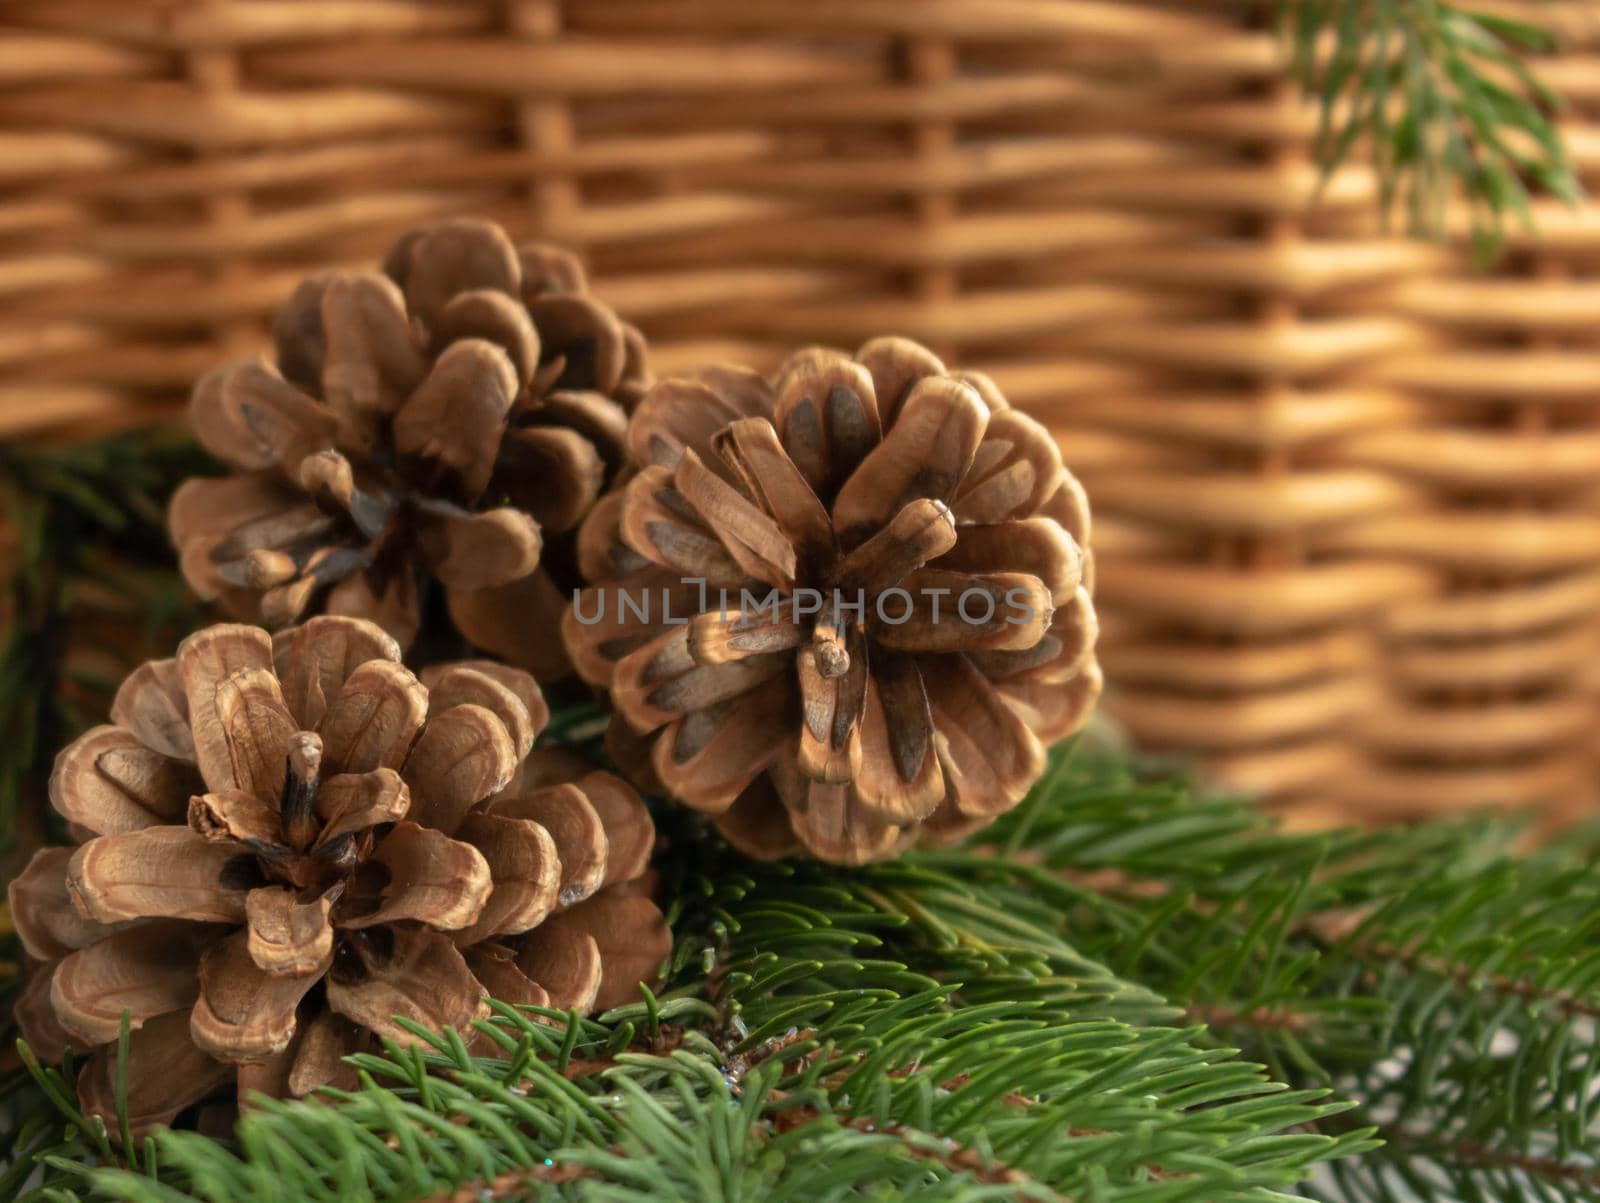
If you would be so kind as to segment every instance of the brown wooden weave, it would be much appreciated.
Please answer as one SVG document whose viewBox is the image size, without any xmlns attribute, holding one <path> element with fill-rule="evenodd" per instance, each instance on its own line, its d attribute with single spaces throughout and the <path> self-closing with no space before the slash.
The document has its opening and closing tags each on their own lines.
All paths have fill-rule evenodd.
<svg viewBox="0 0 1600 1203">
<path fill-rule="evenodd" d="M 260 344 L 265 321 L 301 275 L 325 264 L 369 264 L 401 229 L 436 215 L 471 211 L 583 250 L 607 299 L 653 338 L 661 371 L 727 355 L 764 367 L 795 342 L 845 343 L 893 330 L 982 369 L 1053 427 L 1094 498 L 1111 710 L 1149 746 L 1203 751 L 1221 778 L 1270 793 L 1310 818 L 1405 816 L 1479 804 L 1587 805 L 1594 776 L 1600 552 L 1600 214 L 1540 205 L 1540 240 L 1520 235 L 1496 272 L 1475 275 L 1460 252 L 1381 234 L 1371 173 L 1344 169 L 1319 190 L 1310 148 L 1317 114 L 1285 79 L 1282 45 L 1223 0 L 0 0 L 0 436 L 100 430 L 173 413 L 202 369 Z M 1540 69 L 1573 103 L 1564 125 L 1581 168 L 1600 170 L 1600 0 L 1538 8 L 1563 23 L 1568 48 Z"/>
</svg>

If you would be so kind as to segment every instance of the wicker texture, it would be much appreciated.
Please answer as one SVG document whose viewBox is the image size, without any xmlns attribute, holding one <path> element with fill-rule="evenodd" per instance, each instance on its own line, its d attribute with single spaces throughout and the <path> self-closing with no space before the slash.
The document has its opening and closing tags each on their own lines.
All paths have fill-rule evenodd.
<svg viewBox="0 0 1600 1203">
<path fill-rule="evenodd" d="M 1539 207 L 1540 240 L 1520 236 L 1495 273 L 1474 275 L 1457 249 L 1413 244 L 1378 231 L 1371 174 L 1349 168 L 1317 190 L 1313 111 L 1284 78 L 1282 47 L 1232 0 L 170 0 L 0 2 L 0 438 L 48 428 L 86 431 L 174 412 L 194 379 L 222 357 L 259 348 L 268 318 L 308 269 L 373 262 L 396 233 L 433 216 L 470 211 L 583 252 L 601 295 L 653 338 L 658 371 L 728 357 L 766 369 L 797 342 L 857 343 L 887 330 L 924 341 L 949 362 L 982 369 L 1053 428 L 1094 498 L 1110 708 L 1148 745 L 1206 752 L 1218 777 L 1272 794 L 1310 818 L 1403 815 L 1485 803 L 1583 803 L 1591 792 L 1600 575 L 1600 211 Z M 1581 169 L 1600 169 L 1600 0 L 1539 8 L 1563 24 L 1568 50 L 1540 70 L 1573 103 L 1564 123 Z"/>
</svg>

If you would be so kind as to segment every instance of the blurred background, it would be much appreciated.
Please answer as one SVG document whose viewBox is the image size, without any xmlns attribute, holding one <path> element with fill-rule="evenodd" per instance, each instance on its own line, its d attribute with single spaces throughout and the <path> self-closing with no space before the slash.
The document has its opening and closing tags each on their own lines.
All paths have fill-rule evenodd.
<svg viewBox="0 0 1600 1203">
<path fill-rule="evenodd" d="M 580 250 L 607 301 L 651 336 L 658 375 L 717 358 L 769 367 L 795 345 L 901 332 L 994 377 L 1009 397 L 1048 424 L 1093 498 L 1108 714 L 1147 749 L 1200 756 L 1212 779 L 1262 794 L 1297 823 L 1397 819 L 1481 806 L 1533 806 L 1557 823 L 1593 809 L 1600 684 L 1600 212 L 1538 196 L 1485 268 L 1466 205 L 1435 213 L 1430 241 L 1383 222 L 1379 173 L 1359 154 L 1325 179 L 1315 153 L 1320 109 L 1292 75 L 1292 49 L 1263 4 L 1205 0 L 53 0 L 0 4 L 0 440 L 82 440 L 176 416 L 195 377 L 224 357 L 252 352 L 297 279 L 321 266 L 370 266 L 399 232 L 429 217 L 471 212 Z M 1484 6 L 1538 18 L 1563 40 L 1530 67 L 1565 102 L 1557 124 L 1579 178 L 1600 174 L 1600 1 Z M 13 562 L 41 537 L 12 522 L 1 537 Z"/>
</svg>

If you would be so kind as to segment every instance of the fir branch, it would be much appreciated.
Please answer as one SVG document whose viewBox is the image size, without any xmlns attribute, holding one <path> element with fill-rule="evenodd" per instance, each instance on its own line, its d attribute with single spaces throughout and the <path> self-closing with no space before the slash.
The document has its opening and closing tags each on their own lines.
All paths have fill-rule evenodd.
<svg viewBox="0 0 1600 1203">
<path fill-rule="evenodd" d="M 1526 860 L 1511 857 L 1517 826 L 1501 819 L 1477 819 L 1399 831 L 1308 836 L 1278 833 L 1249 803 L 1192 797 L 1176 782 L 1143 786 L 1127 776 L 1069 773 L 1060 804 L 1001 820 L 989 849 L 931 856 L 921 869 L 991 892 L 999 905 L 1055 912 L 1082 952 L 1102 956 L 1120 975 L 1151 986 L 1293 1085 L 1330 1084 L 1358 1106 L 1322 1127 L 1371 1126 L 1389 1143 L 1372 1155 L 1340 1162 L 1320 1181 L 1330 1199 L 1588 1199 L 1600 1197 L 1593 1175 L 1594 1097 L 1600 1072 L 1593 1036 L 1600 992 L 1600 868 L 1583 843 L 1568 840 Z M 1027 840 L 1029 864 L 998 854 L 1021 838 Z M 1398 1181 L 1415 1193 L 1386 1193 Z"/>
<path fill-rule="evenodd" d="M 407 1200 L 529 1185 L 558 1197 L 632 1199 L 900 1197 L 1094 1199 L 1117 1203 L 1266 1203 L 1325 1160 L 1368 1147 L 1363 1133 L 1318 1134 L 1309 1127 L 1340 1112 L 1321 1089 L 1289 1090 L 1190 1028 L 1161 1026 L 1173 1009 L 1068 947 L 1055 931 L 957 920 L 935 928 L 907 916 L 899 903 L 921 901 L 875 870 L 859 877 L 812 864 L 754 866 L 696 831 L 694 817 L 669 819 L 668 895 L 691 900 L 674 915 L 678 939 L 665 991 L 591 1021 L 503 1007 L 485 1029 L 501 1054 L 472 1054 L 457 1037 L 420 1034 L 422 1046 L 355 1058 L 364 1087 L 317 1102 L 264 1104 L 241 1124 L 234 1147 L 193 1132 L 163 1132 L 148 1142 L 136 1166 L 112 1167 L 72 1106 L 66 1077 L 40 1067 L 37 1077 L 67 1127 L 40 1149 L 41 1190 L 151 1202 L 325 1199 Z M 977 890 L 966 911 L 983 916 L 1003 903 Z"/>
<path fill-rule="evenodd" d="M 852 874 L 808 864 L 753 866 L 696 831 L 693 817 L 669 817 L 665 865 L 678 938 L 666 991 L 592 1021 L 503 1011 L 494 1023 L 502 1055 L 470 1057 L 458 1040 L 358 1059 L 367 1085 L 324 1103 L 271 1104 L 245 1120 L 234 1148 L 191 1132 L 161 1134 L 135 1170 L 105 1167 L 91 1137 L 32 1119 L 49 1188 L 143 1201 L 339 1198 L 399 1200 L 530 1185 L 560 1197 L 817 1197 L 825 1166 L 838 1170 L 837 1194 L 914 1192 L 931 1198 L 1056 1197 L 1161 1203 L 1175 1199 L 1265 1201 L 1314 1173 L 1313 1189 L 1327 1199 L 1437 1199 L 1594 1198 L 1586 1152 L 1594 1071 L 1588 1014 L 1600 977 L 1592 947 L 1595 875 L 1564 845 L 1522 862 L 1508 859 L 1509 827 L 1486 820 L 1364 835 L 1278 834 L 1250 805 L 1140 780 L 1115 764 L 1059 759 L 1052 777 L 978 849 L 924 854 Z M 1528 1055 L 1520 1072 L 1493 1044 L 1503 1031 Z M 1270 1078 L 1223 1047 L 1236 1041 L 1274 1068 Z M 1178 1008 L 1221 1026 L 1166 1027 Z M 1486 931 L 1499 955 L 1473 955 Z M 1319 1099 L 1330 1084 L 1354 1106 Z M 1374 1126 L 1389 1142 L 1377 1151 L 1366 1136 Z"/>
<path fill-rule="evenodd" d="M 190 440 L 173 432 L 147 431 L 76 446 L 0 445 L 0 512 L 14 542 L 15 557 L 0 607 L 7 623 L 0 649 L 0 729 L 7 733 L 7 747 L 0 759 L 0 864 L 41 838 L 42 785 L 56 750 L 103 717 L 120 676 L 147 655 L 168 654 L 173 643 L 199 621 L 200 612 L 176 578 L 164 527 L 165 500 L 182 479 L 204 469 L 207 461 Z"/>
<path fill-rule="evenodd" d="M 1327 176 L 1348 161 L 1357 146 L 1365 146 L 1378 176 L 1384 215 L 1401 206 L 1413 231 L 1443 233 L 1452 197 L 1463 196 L 1469 209 L 1471 231 L 1482 254 L 1497 247 L 1508 214 L 1532 225 L 1531 188 L 1574 204 L 1582 192 L 1554 117 L 1561 104 L 1525 60 L 1556 49 L 1555 37 L 1542 25 L 1447 0 L 1274 0 L 1277 23 L 1291 42 L 1293 74 L 1321 106 L 1316 152 Z"/>
</svg>

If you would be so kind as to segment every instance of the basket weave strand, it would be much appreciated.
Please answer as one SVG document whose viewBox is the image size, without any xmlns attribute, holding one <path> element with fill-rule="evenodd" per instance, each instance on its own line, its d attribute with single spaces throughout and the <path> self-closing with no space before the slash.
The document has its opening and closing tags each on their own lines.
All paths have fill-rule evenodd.
<svg viewBox="0 0 1600 1203">
<path fill-rule="evenodd" d="M 296 0 L 0 0 L 0 437 L 91 433 L 176 413 L 191 381 L 222 357 L 251 352 L 296 280 L 321 266 L 369 265 L 404 228 L 446 213 L 474 212 L 583 251 L 607 300 L 650 334 L 663 373 L 719 357 L 768 367 L 795 344 L 901 332 L 982 370 L 1050 425 L 1093 495 L 1110 709 L 1147 745 L 1201 752 L 1223 780 L 1265 792 L 1303 819 L 1399 817 L 1483 804 L 1531 804 L 1568 818 L 1593 800 L 1600 580 L 1600 210 L 1536 203 L 1537 237 L 1520 232 L 1493 273 L 1471 269 L 1460 215 L 1445 246 L 1410 242 L 1380 228 L 1372 173 L 1352 165 L 1323 182 L 1311 151 L 1317 113 L 1286 79 L 1282 44 L 1229 0 Z M 1559 24 L 1567 45 L 1537 69 L 1570 103 L 1562 123 L 1581 174 L 1600 173 L 1600 0 L 1520 8 Z"/>
</svg>

